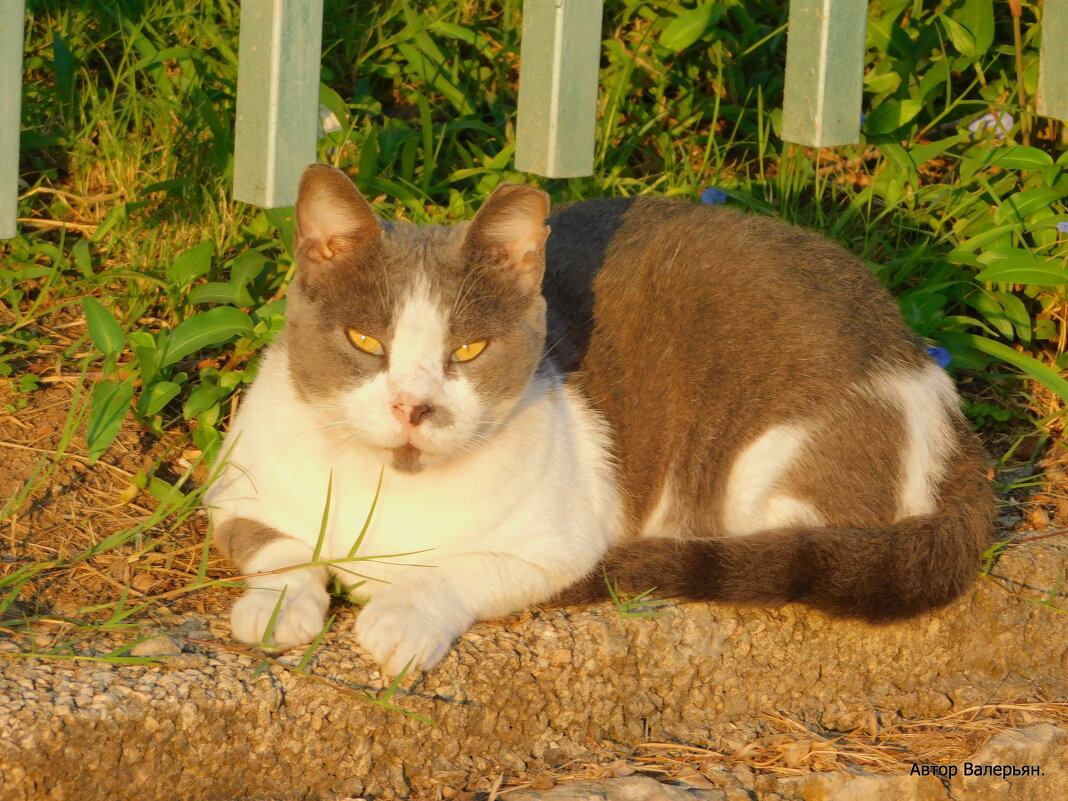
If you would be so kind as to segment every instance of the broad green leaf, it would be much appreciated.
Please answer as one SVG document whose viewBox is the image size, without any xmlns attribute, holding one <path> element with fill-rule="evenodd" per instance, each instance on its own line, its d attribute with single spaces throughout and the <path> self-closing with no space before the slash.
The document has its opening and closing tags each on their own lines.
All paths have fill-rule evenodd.
<svg viewBox="0 0 1068 801">
<path fill-rule="evenodd" d="M 980 328 L 991 336 L 995 338 L 999 336 L 999 332 L 982 320 L 966 315 L 948 315 L 942 319 L 940 329 L 945 330 L 963 330 L 973 327 Z M 934 335 L 936 337 L 940 335 L 937 331 Z"/>
<path fill-rule="evenodd" d="M 913 99 L 906 99 L 902 100 L 889 100 L 882 103 L 866 116 L 865 129 L 868 135 L 888 134 L 897 130 L 912 121 L 922 109 L 921 101 Z"/>
<path fill-rule="evenodd" d="M 140 413 L 147 417 L 157 414 L 167 403 L 178 395 L 181 389 L 180 385 L 174 382 L 164 380 L 152 384 L 147 391 L 143 392 L 138 405 Z"/>
<path fill-rule="evenodd" d="M 660 45 L 677 52 L 681 51 L 694 44 L 705 32 L 712 25 L 721 18 L 726 8 L 724 4 L 716 2 L 709 2 L 676 16 L 664 29 L 658 39 Z"/>
<path fill-rule="evenodd" d="M 1029 214 L 1036 211 L 1048 208 L 1051 203 L 1068 193 L 1068 187 L 1062 190 L 1039 186 L 1004 196 L 994 216 L 996 222 L 1000 223 L 1021 220 Z"/>
<path fill-rule="evenodd" d="M 336 91 L 325 84 L 320 83 L 319 88 L 319 104 L 324 106 L 330 110 L 335 116 L 343 126 L 348 118 L 348 110 L 345 102 Z"/>
<path fill-rule="evenodd" d="M 236 336 L 252 334 L 252 322 L 248 314 L 241 310 L 230 306 L 221 306 L 200 313 L 182 322 L 171 332 L 165 352 L 159 363 L 161 367 L 169 365 L 205 347 L 222 343 Z"/>
<path fill-rule="evenodd" d="M 90 463 L 95 463 L 119 433 L 123 421 L 131 405 L 134 392 L 133 382 L 129 379 L 120 382 L 110 381 L 102 381 L 95 386 L 91 398 L 91 404 L 86 433 Z"/>
<path fill-rule="evenodd" d="M 89 278 L 93 276 L 93 271 L 90 250 L 88 241 L 84 239 L 79 239 L 72 248 L 72 254 L 74 258 L 75 264 L 84 278 Z"/>
<path fill-rule="evenodd" d="M 261 274 L 270 260 L 261 251 L 254 249 L 243 251 L 230 265 L 230 284 L 234 287 L 235 295 L 243 300 L 237 305 L 250 306 L 254 305 L 253 299 L 247 295 L 246 286 Z"/>
<path fill-rule="evenodd" d="M 227 304 L 237 304 L 234 287 L 229 283 L 215 281 L 204 283 L 192 288 L 187 295 L 188 304 L 195 305 L 204 303 Z"/>
<path fill-rule="evenodd" d="M 940 57 L 925 69 L 919 81 L 919 98 L 925 101 L 932 92 L 943 88 L 950 81 L 951 74 L 948 60 Z"/>
<path fill-rule="evenodd" d="M 988 266 L 975 277 L 979 281 L 1027 284 L 1043 286 L 1056 286 L 1068 284 L 1068 269 L 1059 261 L 1046 259 L 1041 261 L 1033 252 L 1019 248 L 996 248 L 981 254 L 977 261 Z"/>
<path fill-rule="evenodd" d="M 991 150 L 983 162 L 988 165 L 995 165 L 1006 168 L 1036 170 L 1053 165 L 1053 158 L 1047 153 L 1037 148 L 1020 145 L 1012 145 Z"/>
<path fill-rule="evenodd" d="M 901 145 L 895 142 L 886 142 L 875 145 L 879 152 L 893 164 L 901 170 L 907 173 L 912 177 L 915 177 L 915 162 L 910 156 L 908 151 Z"/>
<path fill-rule="evenodd" d="M 141 379 L 143 385 L 149 385 L 154 379 L 159 365 L 158 360 L 161 355 L 160 344 L 152 334 L 146 331 L 136 331 L 130 333 L 129 338 L 131 349 L 137 361 Z"/>
<path fill-rule="evenodd" d="M 125 344 L 125 336 L 120 325 L 108 310 L 98 301 L 90 297 L 82 297 L 82 303 L 90 339 L 96 349 L 106 356 L 114 356 L 120 354 Z"/>
<path fill-rule="evenodd" d="M 1057 372 L 1029 355 L 1021 353 L 1008 346 L 985 337 L 963 332 L 941 331 L 938 336 L 949 342 L 968 346 L 1014 366 L 1041 383 L 1064 400 L 1068 402 L 1068 381 Z"/>
<path fill-rule="evenodd" d="M 54 59 L 53 63 L 58 101 L 64 117 L 64 121 L 69 128 L 74 125 L 73 113 L 76 87 L 76 78 L 75 73 L 76 67 L 74 55 L 58 32 L 53 32 L 52 43 Z"/>
<path fill-rule="evenodd" d="M 941 155 L 967 137 L 963 135 L 957 134 L 950 137 L 925 144 L 913 144 L 906 150 L 916 166 L 920 166 Z"/>
<path fill-rule="evenodd" d="M 1062 267 L 1052 266 L 1058 263 L 1050 261 L 1047 266 L 1040 265 L 1030 268 L 997 265 L 982 271 L 976 276 L 976 280 L 1002 283 L 1009 283 L 1042 286 L 1059 286 L 1068 284 L 1068 271 Z"/>
<path fill-rule="evenodd" d="M 167 269 L 167 276 L 178 289 L 184 289 L 197 278 L 205 276 L 209 273 L 214 252 L 214 245 L 212 241 L 205 240 L 180 254 Z"/>
<path fill-rule="evenodd" d="M 479 42 L 478 35 L 474 30 L 455 23 L 443 20 L 435 20 L 426 27 L 431 30 L 439 32 L 449 38 L 457 39 L 465 42 L 470 45 L 475 45 Z"/>
<path fill-rule="evenodd" d="M 1030 344 L 1032 339 L 1033 322 L 1022 300 L 1017 296 L 1009 292 L 995 290 L 990 293 L 1001 305 L 1008 320 L 1012 323 L 1016 330 L 1017 336 L 1025 346 Z"/>
<path fill-rule="evenodd" d="M 955 48 L 964 56 L 970 59 L 975 59 L 985 54 L 992 46 L 994 34 L 994 23 L 993 0 L 966 0 L 963 4 L 953 11 L 951 15 L 941 17 L 946 24 L 947 32 Z"/>
<path fill-rule="evenodd" d="M 973 252 L 987 246 L 1000 237 L 1010 234 L 1018 228 L 1017 224 L 1007 223 L 1001 225 L 990 227 L 961 242 L 958 247 L 949 253 L 947 258 L 952 261 L 960 261 L 967 264 L 974 264 L 978 262 Z"/>
<path fill-rule="evenodd" d="M 155 476 L 151 476 L 147 489 L 152 496 L 158 501 L 165 506 L 178 507 L 183 503 L 186 497 L 179 488 Z"/>
<path fill-rule="evenodd" d="M 230 392 L 229 388 L 221 387 L 212 380 L 204 380 L 192 391 L 183 406 L 183 417 L 188 420 L 207 410 Z"/>
<path fill-rule="evenodd" d="M 1004 308 L 992 295 L 992 293 L 978 292 L 967 299 L 967 303 L 979 312 L 987 323 L 995 329 L 996 333 L 1009 340 L 1014 338 L 1015 332 L 1012 324 L 1007 318 Z"/>
</svg>

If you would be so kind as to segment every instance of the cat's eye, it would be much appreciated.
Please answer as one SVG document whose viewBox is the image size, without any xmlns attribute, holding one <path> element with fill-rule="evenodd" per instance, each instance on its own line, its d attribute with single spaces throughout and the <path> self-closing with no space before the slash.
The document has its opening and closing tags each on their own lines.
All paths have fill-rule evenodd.
<svg viewBox="0 0 1068 801">
<path fill-rule="evenodd" d="M 359 349 L 371 355 L 380 356 L 384 355 L 384 349 L 381 343 L 376 339 L 354 328 L 349 328 L 347 332 L 350 341 Z"/>
<path fill-rule="evenodd" d="M 453 351 L 450 357 L 450 361 L 455 362 L 466 362 L 470 361 L 479 355 L 485 349 L 487 342 L 483 340 L 465 344 Z"/>
</svg>

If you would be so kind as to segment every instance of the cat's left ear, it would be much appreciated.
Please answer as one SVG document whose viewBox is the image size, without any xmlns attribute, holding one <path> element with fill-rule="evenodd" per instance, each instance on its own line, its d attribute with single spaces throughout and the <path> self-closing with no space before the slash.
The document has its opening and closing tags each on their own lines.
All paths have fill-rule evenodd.
<svg viewBox="0 0 1068 801">
<path fill-rule="evenodd" d="M 466 232 L 465 247 L 474 257 L 499 263 L 507 269 L 524 292 L 532 293 L 540 290 L 545 264 L 544 246 L 551 229 L 544 223 L 549 211 L 549 200 L 547 194 L 533 187 L 506 183 L 498 186 L 477 213 Z"/>
</svg>

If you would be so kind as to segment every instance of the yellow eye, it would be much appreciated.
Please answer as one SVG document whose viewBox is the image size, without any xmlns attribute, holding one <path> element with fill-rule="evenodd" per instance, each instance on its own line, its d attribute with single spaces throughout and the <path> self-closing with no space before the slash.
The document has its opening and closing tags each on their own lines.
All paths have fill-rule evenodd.
<svg viewBox="0 0 1068 801">
<path fill-rule="evenodd" d="M 465 344 L 455 350 L 450 357 L 450 361 L 455 362 L 467 362 L 475 358 L 483 351 L 487 344 L 487 341 L 477 341 L 471 343 Z"/>
<path fill-rule="evenodd" d="M 349 328 L 347 332 L 350 341 L 359 349 L 371 355 L 380 356 L 384 355 L 384 349 L 381 343 L 376 339 L 361 332 L 354 328 Z"/>
</svg>

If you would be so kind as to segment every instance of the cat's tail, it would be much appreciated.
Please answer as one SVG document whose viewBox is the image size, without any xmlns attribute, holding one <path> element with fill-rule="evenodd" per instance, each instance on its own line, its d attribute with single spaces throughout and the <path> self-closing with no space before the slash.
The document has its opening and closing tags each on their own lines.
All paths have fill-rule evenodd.
<svg viewBox="0 0 1068 801">
<path fill-rule="evenodd" d="M 907 517 L 877 530 L 791 527 L 734 537 L 679 539 L 653 537 L 629 541 L 611 548 L 597 567 L 587 576 L 552 599 L 550 606 L 590 603 L 610 598 L 608 587 L 630 597 L 651 589 L 653 597 L 766 606 L 800 602 L 836 616 L 881 623 L 904 618 L 946 605 L 966 590 L 977 575 L 980 554 L 990 541 L 994 508 L 993 495 L 981 456 L 976 451 L 956 460 L 942 483 L 938 508 L 932 515 Z"/>
</svg>

